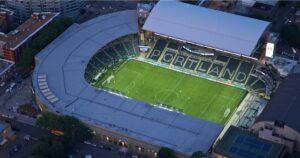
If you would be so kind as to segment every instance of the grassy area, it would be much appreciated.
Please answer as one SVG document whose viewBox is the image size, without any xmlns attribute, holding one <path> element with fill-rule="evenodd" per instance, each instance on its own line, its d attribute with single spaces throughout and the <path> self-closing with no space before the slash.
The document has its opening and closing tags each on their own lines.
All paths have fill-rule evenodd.
<svg viewBox="0 0 300 158">
<path fill-rule="evenodd" d="M 112 75 L 106 76 L 105 80 L 101 79 L 101 81 L 96 84 L 101 85 L 103 81 L 111 80 L 103 85 L 104 87 L 115 90 L 129 97 L 139 100 L 158 105 L 162 104 L 169 107 L 173 107 L 187 114 L 224 125 L 228 119 L 235 110 L 246 94 L 245 90 L 240 89 L 204 79 L 167 69 L 141 62 L 132 60 L 123 64 L 117 69 L 109 73 Z"/>
</svg>

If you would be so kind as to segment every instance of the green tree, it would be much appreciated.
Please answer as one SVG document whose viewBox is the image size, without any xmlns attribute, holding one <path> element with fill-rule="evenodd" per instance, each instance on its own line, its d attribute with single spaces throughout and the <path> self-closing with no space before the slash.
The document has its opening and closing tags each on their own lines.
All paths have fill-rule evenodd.
<svg viewBox="0 0 300 158">
<path fill-rule="evenodd" d="M 287 5 L 289 2 L 290 1 L 283 0 L 279 0 L 278 5 L 280 6 L 278 7 L 283 7 Z"/>
<path fill-rule="evenodd" d="M 199 151 L 195 152 L 194 152 L 191 157 L 192 158 L 201 158 L 205 156 L 205 154 L 203 152 Z"/>
<path fill-rule="evenodd" d="M 91 139 L 93 136 L 90 129 L 88 128 L 84 125 L 77 119 L 75 117 L 69 116 L 61 116 L 50 113 L 45 113 L 36 121 L 37 126 L 45 128 L 51 130 L 59 130 L 63 132 L 64 132 L 64 139 L 65 139 L 69 142 L 75 143 L 78 142 Z"/>
<path fill-rule="evenodd" d="M 80 12 L 81 16 L 82 15 L 86 13 L 86 10 L 85 9 L 81 9 Z"/>
<path fill-rule="evenodd" d="M 257 13 L 259 14 L 253 14 L 249 15 L 249 17 L 260 20 L 268 20 L 268 19 L 265 15 L 261 14 Z"/>
<path fill-rule="evenodd" d="M 63 28 L 67 29 L 65 28 L 67 28 L 75 22 L 71 19 L 73 18 L 62 18 L 58 20 L 59 24 L 63 26 Z"/>
<path fill-rule="evenodd" d="M 28 48 L 24 49 L 21 54 L 21 61 L 22 61 L 24 60 L 25 61 L 21 63 L 25 66 L 32 66 L 34 60 L 33 60 L 35 55 L 43 49 L 58 36 L 63 32 L 71 25 L 74 23 L 72 19 L 70 18 L 62 18 L 53 22 L 48 25 L 42 30 L 32 39 L 31 43 Z"/>
<path fill-rule="evenodd" d="M 286 25 L 285 25 L 281 31 L 281 37 L 287 41 L 290 42 L 294 44 L 300 44 L 300 31 L 299 27 L 295 24 L 288 24 Z"/>
<path fill-rule="evenodd" d="M 21 60 L 21 64 L 24 66 L 28 66 L 28 67 L 33 65 L 34 61 L 34 57 L 39 51 L 35 49 L 31 48 L 25 48 L 24 50 L 23 48 L 20 58 Z"/>
<path fill-rule="evenodd" d="M 157 158 L 175 158 L 175 156 L 174 151 L 168 148 L 164 147 L 160 148 L 159 152 L 158 150 Z"/>
<path fill-rule="evenodd" d="M 295 3 L 295 7 L 296 9 L 300 9 L 300 1 L 296 1 Z"/>
<path fill-rule="evenodd" d="M 40 143 L 38 144 L 34 150 L 32 156 L 35 158 L 39 158 L 41 157 L 46 158 L 44 157 L 51 158 L 64 158 L 67 156 L 67 152 L 65 147 L 62 141 L 58 140 L 60 139 L 54 136 L 47 136 L 49 137 L 44 137 L 42 138 Z"/>
<path fill-rule="evenodd" d="M 41 117 L 37 119 L 36 124 L 39 128 L 40 127 L 50 130 L 58 130 L 64 133 L 62 136 L 55 136 L 51 135 L 50 137 L 44 138 L 41 140 L 41 144 L 40 144 L 36 147 L 32 156 L 37 158 L 42 157 L 53 158 L 57 158 L 66 157 L 66 155 L 67 151 L 71 151 L 74 147 L 74 145 L 85 140 L 90 140 L 93 136 L 90 129 L 88 128 L 77 119 L 71 116 L 62 116 L 51 113 L 44 113 Z"/>
<path fill-rule="evenodd" d="M 43 113 L 42 117 L 38 118 L 36 122 L 36 125 L 39 127 L 45 128 L 50 130 L 55 129 L 57 129 L 56 125 L 57 125 L 59 121 L 57 116 L 55 114 L 46 112 L 47 113 Z"/>
</svg>

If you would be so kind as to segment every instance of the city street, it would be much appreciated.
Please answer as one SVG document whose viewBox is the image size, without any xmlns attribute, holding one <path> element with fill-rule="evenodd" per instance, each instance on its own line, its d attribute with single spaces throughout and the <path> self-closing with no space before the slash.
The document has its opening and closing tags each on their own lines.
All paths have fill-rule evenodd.
<svg viewBox="0 0 300 158">
<path fill-rule="evenodd" d="M 16 139 L 14 140 L 9 140 L 5 145 L 0 147 L 0 157 L 3 158 L 10 158 L 8 157 L 17 158 L 24 158 L 22 157 L 31 155 L 34 148 L 38 143 L 39 142 L 38 139 L 39 138 L 44 135 L 46 135 L 46 132 L 36 127 L 32 126 L 22 123 L 17 122 L 13 122 L 13 127 L 19 130 L 16 131 Z M 15 145 L 20 145 L 21 147 L 18 152 L 13 152 L 14 146 L 17 146 Z M 26 135 L 30 135 L 31 137 L 32 138 L 28 141 L 24 140 L 24 136 Z"/>
<path fill-rule="evenodd" d="M 76 146 L 76 151 L 78 152 L 71 156 L 73 156 L 73 158 L 82 158 L 87 154 L 92 156 L 96 158 L 128 158 L 129 156 L 122 155 L 120 154 L 116 151 L 111 151 L 104 149 L 103 149 L 99 147 L 95 147 L 91 145 L 88 145 L 83 143 L 81 144 Z"/>
</svg>

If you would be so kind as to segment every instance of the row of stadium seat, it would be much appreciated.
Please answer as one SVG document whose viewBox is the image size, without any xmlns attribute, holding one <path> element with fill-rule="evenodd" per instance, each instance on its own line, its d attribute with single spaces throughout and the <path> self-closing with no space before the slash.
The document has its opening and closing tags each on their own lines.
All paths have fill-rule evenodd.
<svg viewBox="0 0 300 158">
<path fill-rule="evenodd" d="M 162 39 L 158 39 L 152 49 L 148 55 L 149 59 L 156 62 L 173 66 L 180 69 L 184 68 L 190 71 L 197 73 L 203 73 L 207 74 L 216 78 L 220 78 L 224 80 L 241 84 L 249 88 L 254 90 L 256 92 L 260 92 L 266 90 L 266 85 L 264 81 L 256 75 L 252 75 L 255 68 L 255 64 L 250 61 L 233 57 L 226 56 L 222 54 L 217 52 L 213 55 L 208 56 L 198 55 L 184 50 L 181 45 L 177 42 Z"/>
<path fill-rule="evenodd" d="M 100 50 L 92 57 L 87 65 L 85 73 L 85 77 L 88 82 L 93 82 L 95 78 L 105 72 L 107 68 L 123 59 L 127 59 L 129 57 L 133 57 L 138 55 L 138 43 L 137 45 L 138 40 L 136 35 L 130 35 L 123 37 L 110 43 Z"/>
</svg>

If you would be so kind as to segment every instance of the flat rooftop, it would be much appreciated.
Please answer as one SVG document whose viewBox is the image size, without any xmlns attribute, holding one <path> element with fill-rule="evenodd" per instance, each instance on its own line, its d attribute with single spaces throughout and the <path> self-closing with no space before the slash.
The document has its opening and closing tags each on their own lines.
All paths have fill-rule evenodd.
<svg viewBox="0 0 300 158">
<path fill-rule="evenodd" d="M 215 150 L 216 153 L 221 154 L 227 157 L 242 158 L 277 158 L 281 157 L 284 150 L 284 146 L 280 144 L 274 143 L 273 142 L 262 139 L 259 138 L 253 135 L 249 132 L 238 128 L 233 126 L 231 126 L 219 142 L 216 147 Z"/>
<path fill-rule="evenodd" d="M 269 24 L 269 22 L 250 18 L 220 11 L 175 1 L 159 1 L 152 10 L 143 27 L 144 30 L 156 33 L 156 34 L 181 40 L 190 43 L 226 52 L 247 57 L 251 56 L 260 38 Z"/>
<path fill-rule="evenodd" d="M 214 123 L 186 115 L 167 110 L 139 101 L 107 92 L 93 87 L 85 80 L 84 76 L 85 68 L 89 61 L 95 53 L 109 43 L 117 39 L 126 35 L 138 33 L 138 26 L 136 10 L 128 10 L 99 16 L 91 20 L 81 24 L 74 24 L 70 27 L 36 56 L 37 61 L 32 80 L 34 90 L 40 101 L 46 105 L 51 112 L 60 111 L 61 113 L 74 116 L 87 123 L 112 130 L 123 135 L 149 143 L 170 148 L 180 153 L 191 155 L 194 151 L 199 151 L 207 152 L 217 138 L 223 127 Z"/>
<path fill-rule="evenodd" d="M 30 19 L 27 20 L 22 24 L 14 30 L 10 32 L 7 34 L 0 34 L 0 40 L 5 41 L 6 41 L 6 47 L 10 48 L 11 50 L 15 50 L 25 42 L 39 31 L 54 19 L 60 13 L 50 13 L 46 12 L 44 13 L 33 13 Z"/>
</svg>

